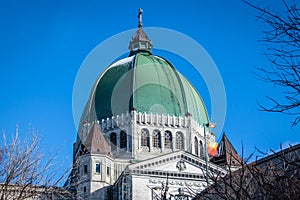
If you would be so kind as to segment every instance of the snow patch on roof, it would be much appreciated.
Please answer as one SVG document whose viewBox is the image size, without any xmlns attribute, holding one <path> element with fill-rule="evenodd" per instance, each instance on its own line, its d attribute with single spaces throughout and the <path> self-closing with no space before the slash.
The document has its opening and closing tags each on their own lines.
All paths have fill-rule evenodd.
<svg viewBox="0 0 300 200">
<path fill-rule="evenodd" d="M 110 66 L 111 67 L 113 67 L 126 64 L 130 62 L 132 62 L 134 56 L 129 56 L 131 57 L 127 57 L 123 59 L 117 61 Z"/>
</svg>

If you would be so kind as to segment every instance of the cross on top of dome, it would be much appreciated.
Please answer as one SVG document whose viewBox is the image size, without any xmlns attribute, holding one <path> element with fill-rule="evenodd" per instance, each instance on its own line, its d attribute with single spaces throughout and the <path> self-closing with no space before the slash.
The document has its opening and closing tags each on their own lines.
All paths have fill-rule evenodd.
<svg viewBox="0 0 300 200">
<path fill-rule="evenodd" d="M 142 26 L 142 15 L 143 11 L 140 7 L 138 16 L 139 22 L 139 23 L 138 27 L 141 28 Z"/>
<path fill-rule="evenodd" d="M 153 48 L 152 42 L 149 38 L 144 31 L 142 27 L 142 16 L 143 10 L 140 8 L 138 11 L 138 29 L 135 34 L 132 38 L 130 42 L 129 48 L 130 50 L 130 55 L 132 55 L 136 53 L 141 51 L 145 51 L 151 53 L 152 53 L 152 46 Z"/>
</svg>

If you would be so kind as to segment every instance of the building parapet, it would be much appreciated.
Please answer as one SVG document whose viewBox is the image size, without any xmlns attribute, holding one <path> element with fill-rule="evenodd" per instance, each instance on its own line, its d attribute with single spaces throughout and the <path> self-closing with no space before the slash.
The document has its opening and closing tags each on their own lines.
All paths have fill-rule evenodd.
<svg viewBox="0 0 300 200">
<path fill-rule="evenodd" d="M 112 129 L 132 123 L 134 121 L 138 124 L 144 124 L 158 126 L 168 127 L 187 128 L 191 126 L 196 128 L 201 127 L 195 120 L 193 120 L 192 116 L 182 116 L 184 117 L 179 116 L 171 115 L 147 113 L 145 111 L 144 113 L 140 112 L 132 111 L 130 115 L 127 111 L 127 113 L 123 113 L 120 115 L 112 116 L 111 118 L 103 119 L 99 121 L 99 125 L 102 131 L 109 130 L 107 129 Z"/>
</svg>

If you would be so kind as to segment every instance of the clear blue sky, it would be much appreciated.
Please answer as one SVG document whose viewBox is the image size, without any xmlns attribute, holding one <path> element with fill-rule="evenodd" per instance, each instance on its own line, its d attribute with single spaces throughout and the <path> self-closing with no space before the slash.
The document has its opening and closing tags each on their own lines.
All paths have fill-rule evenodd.
<svg viewBox="0 0 300 200">
<path fill-rule="evenodd" d="M 262 45 L 257 42 L 262 36 L 261 31 L 267 27 L 256 21 L 256 11 L 240 1 L 233 0 L 227 1 L 216 0 L 208 1 L 81 1 L 0 1 L 0 56 L 1 60 L 0 75 L 0 128 L 5 129 L 8 134 L 13 133 L 16 123 L 20 124 L 20 133 L 25 134 L 31 124 L 42 136 L 43 145 L 50 149 L 60 148 L 65 155 L 71 161 L 72 153 L 72 145 L 76 137 L 76 129 L 73 121 L 72 108 L 72 91 L 77 71 L 88 53 L 102 41 L 118 33 L 130 29 L 137 27 L 137 11 L 141 6 L 144 10 L 143 21 L 145 27 L 162 27 L 172 29 L 183 33 L 191 37 L 204 47 L 216 64 L 222 76 L 225 86 L 227 98 L 227 112 L 224 130 L 240 154 L 242 142 L 247 156 L 256 147 L 264 151 L 270 148 L 278 149 L 280 143 L 296 143 L 300 141 L 299 127 L 291 129 L 290 124 L 291 118 L 282 114 L 265 113 L 258 111 L 258 102 L 266 102 L 265 95 L 275 96 L 280 95 L 279 90 L 256 79 L 252 73 L 255 67 L 270 66 L 262 54 Z M 200 92 L 206 102 L 209 101 L 207 90 L 199 88 Z M 280 9 L 280 2 L 268 1 L 272 8 Z M 265 5 L 265 0 L 253 1 L 255 3 Z"/>
</svg>

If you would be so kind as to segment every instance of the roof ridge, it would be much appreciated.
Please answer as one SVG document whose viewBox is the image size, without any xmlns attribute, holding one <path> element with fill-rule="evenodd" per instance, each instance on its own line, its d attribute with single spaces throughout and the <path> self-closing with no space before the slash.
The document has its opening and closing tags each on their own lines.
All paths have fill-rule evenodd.
<svg viewBox="0 0 300 200">
<path fill-rule="evenodd" d="M 111 156 L 113 155 L 111 151 L 111 148 L 103 134 L 99 128 L 98 124 L 97 122 L 93 122 L 92 128 L 90 130 L 84 143 L 85 149 L 86 147 L 89 153 L 103 154 Z"/>
</svg>

